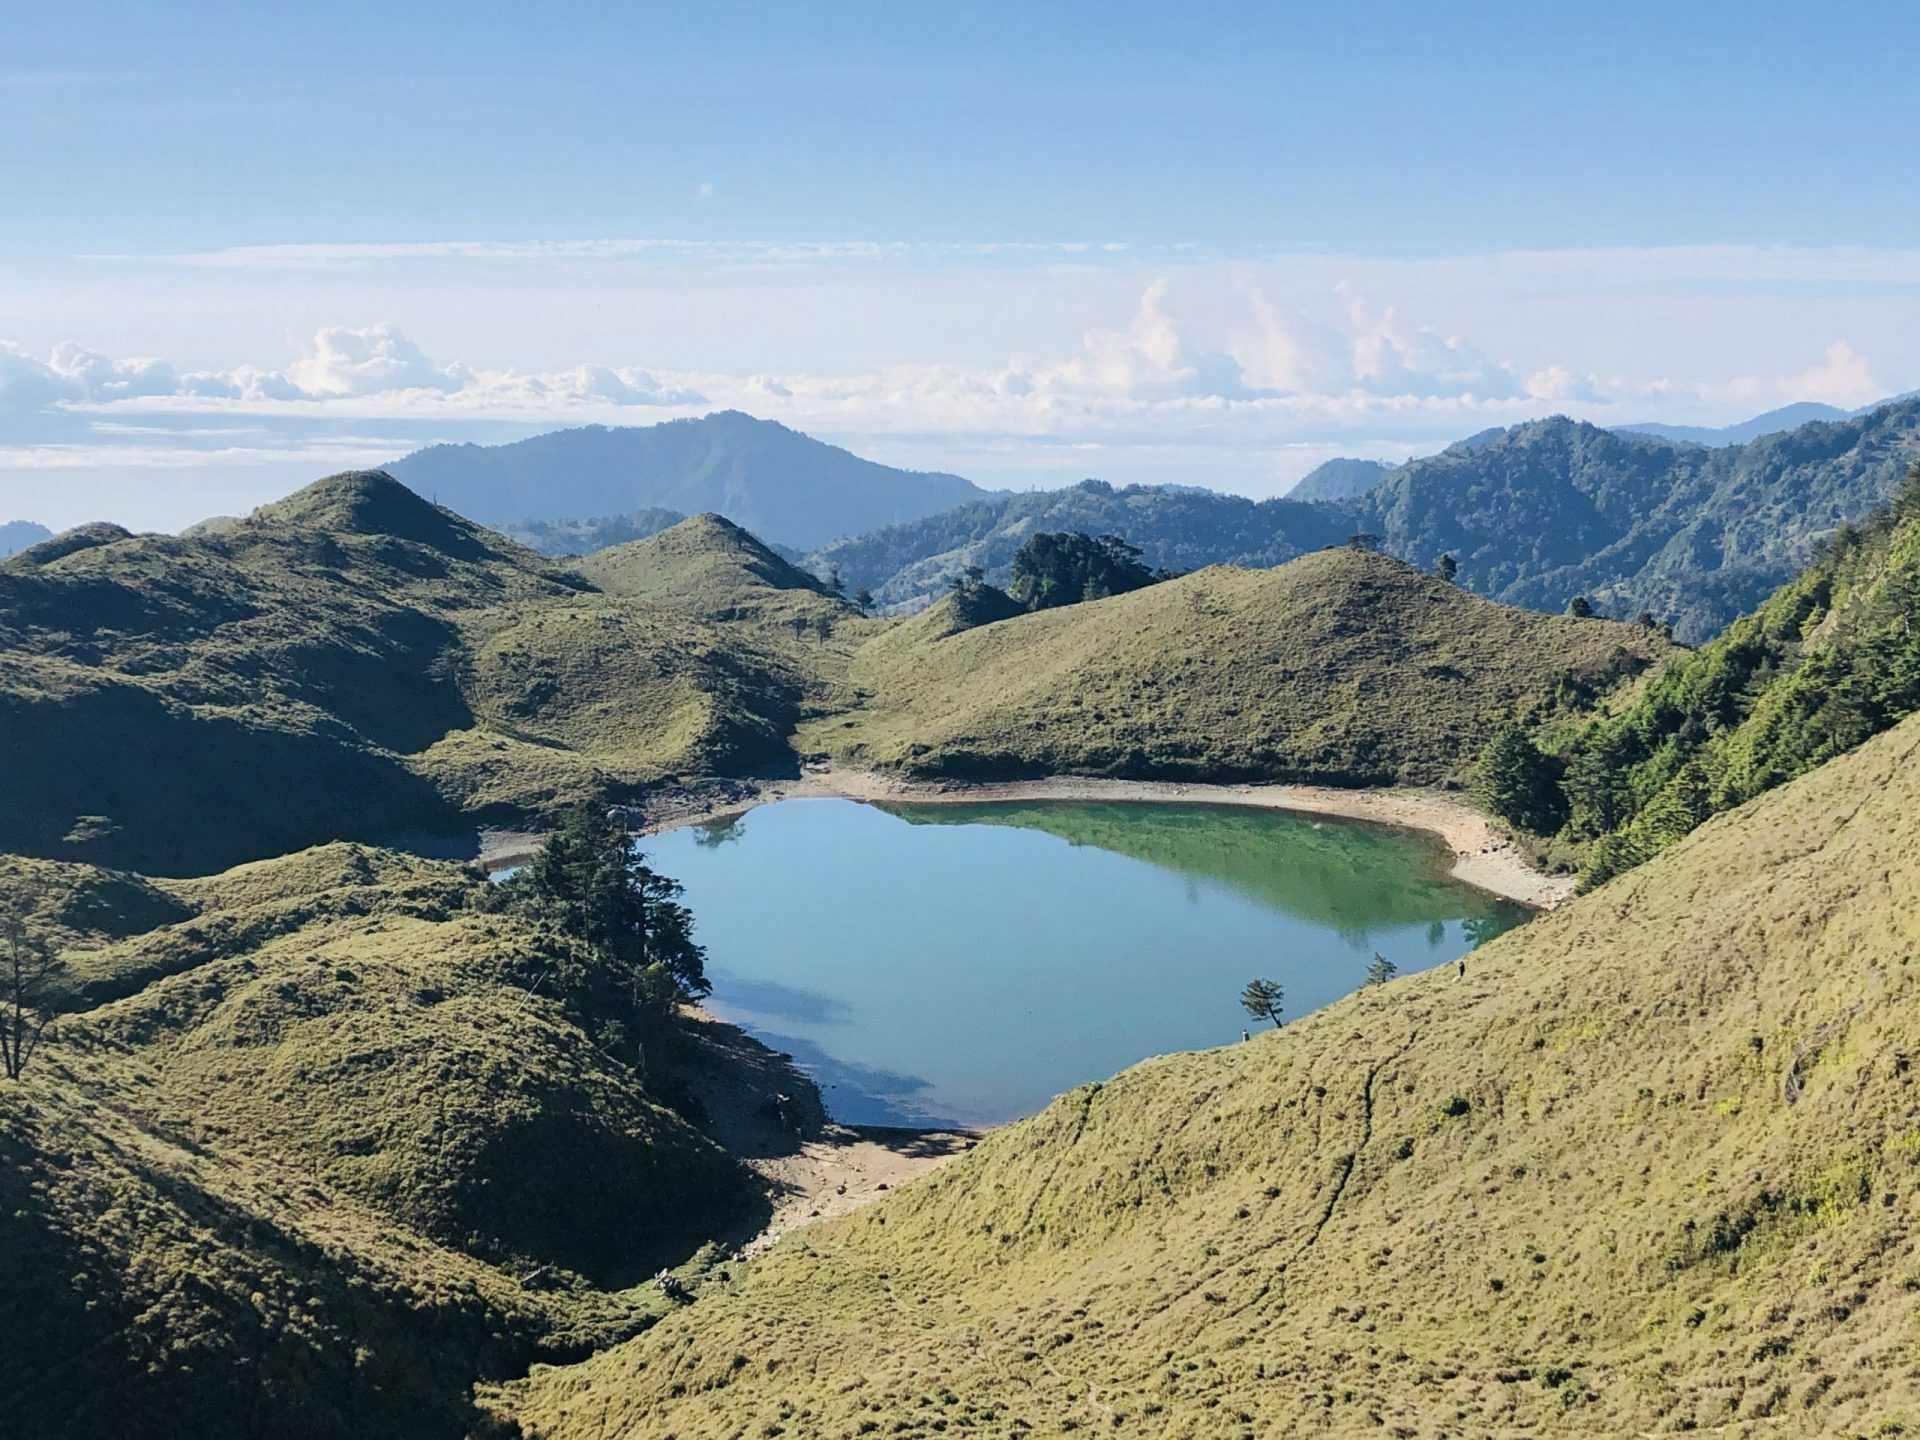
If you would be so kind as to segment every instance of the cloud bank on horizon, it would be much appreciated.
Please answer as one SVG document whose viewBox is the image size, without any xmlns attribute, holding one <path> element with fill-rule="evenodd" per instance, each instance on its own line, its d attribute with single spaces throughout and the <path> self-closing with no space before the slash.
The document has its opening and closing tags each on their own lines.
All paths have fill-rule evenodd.
<svg viewBox="0 0 1920 1440">
<path fill-rule="evenodd" d="M 833 242 L 813 246 L 588 241 L 252 247 L 141 260 L 110 256 L 70 262 L 142 320 L 141 338 L 168 338 L 214 364 L 146 357 L 52 333 L 70 309 L 0 306 L 0 324 L 42 330 L 41 346 L 0 339 L 0 510 L 64 524 L 126 508 L 137 523 L 172 527 L 347 465 L 376 464 L 435 440 L 498 440 L 583 423 L 633 424 L 733 407 L 783 422 L 891 463 L 959 471 L 985 484 L 1059 484 L 1091 474 L 1120 483 L 1175 481 L 1273 495 L 1333 453 L 1404 459 L 1482 429 L 1563 411 L 1602 423 L 1721 423 L 1800 399 L 1855 407 L 1907 386 L 1920 361 L 1920 253 L 1708 247 L 1387 259 L 1309 254 L 1249 259 L 1105 243 L 922 247 Z M 245 321 L 245 300 L 271 293 L 275 315 L 335 316 L 301 336 L 264 336 Z"/>
</svg>

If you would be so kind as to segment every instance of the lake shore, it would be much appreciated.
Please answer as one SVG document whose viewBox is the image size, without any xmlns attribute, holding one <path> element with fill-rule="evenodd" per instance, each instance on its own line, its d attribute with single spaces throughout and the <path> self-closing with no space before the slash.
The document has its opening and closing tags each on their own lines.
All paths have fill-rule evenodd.
<svg viewBox="0 0 1920 1440">
<path fill-rule="evenodd" d="M 1351 789 L 1292 784 L 1216 784 L 1067 777 L 1005 782 L 915 781 L 873 770 L 816 770 L 796 779 L 738 783 L 720 793 L 694 788 L 666 798 L 636 830 L 643 835 L 722 820 L 764 804 L 792 798 L 842 798 L 871 803 L 957 804 L 1020 801 L 1072 801 L 1221 804 L 1285 810 L 1388 825 L 1435 834 L 1453 854 L 1449 874 L 1464 884 L 1535 909 L 1552 910 L 1574 895 L 1575 877 L 1543 873 L 1491 825 L 1486 816 L 1458 793 L 1422 788 Z M 524 857 L 538 844 L 538 836 L 505 833 L 487 837 L 481 863 L 498 866 Z"/>
</svg>

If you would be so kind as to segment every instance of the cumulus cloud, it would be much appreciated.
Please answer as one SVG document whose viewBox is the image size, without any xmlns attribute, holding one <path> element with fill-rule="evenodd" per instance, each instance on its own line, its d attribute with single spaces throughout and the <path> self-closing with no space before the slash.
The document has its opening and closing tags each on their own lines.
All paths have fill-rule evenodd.
<svg viewBox="0 0 1920 1440">
<path fill-rule="evenodd" d="M 1195 346 L 1167 308 L 1168 282 L 1156 279 L 1145 291 L 1126 329 L 1091 328 L 1083 336 L 1081 354 L 1061 363 L 1034 367 L 1016 363 L 994 383 L 1000 394 L 1016 395 L 1043 393 L 1102 395 L 1144 400 L 1207 396 L 1229 399 L 1251 398 L 1255 392 L 1247 386 L 1240 363 L 1231 355 Z"/>
<path fill-rule="evenodd" d="M 287 369 L 288 378 L 306 394 L 320 396 L 361 396 L 399 390 L 459 390 L 463 380 L 451 371 L 436 367 L 414 343 L 388 323 L 364 328 L 332 327 L 318 331 L 308 352 Z"/>
</svg>

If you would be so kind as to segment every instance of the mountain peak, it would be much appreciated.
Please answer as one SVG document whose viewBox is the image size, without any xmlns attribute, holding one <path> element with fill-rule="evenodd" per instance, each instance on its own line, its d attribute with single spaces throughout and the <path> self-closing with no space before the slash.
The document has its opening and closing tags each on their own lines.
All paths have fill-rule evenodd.
<svg viewBox="0 0 1920 1440">
<path fill-rule="evenodd" d="M 983 497 L 984 492 L 958 476 L 906 470 L 877 463 L 778 423 L 735 409 L 641 427 L 582 427 L 557 431 L 498 446 L 435 446 L 394 462 L 393 476 L 484 525 L 513 528 L 529 521 L 572 522 L 654 508 L 688 514 L 717 511 L 765 539 L 798 548 L 818 546 L 839 537 L 925 517 Z"/>
<path fill-rule="evenodd" d="M 342 472 L 314 482 L 283 500 L 258 508 L 252 517 L 255 521 L 369 536 L 384 536 L 406 540 L 444 550 L 474 548 L 478 542 L 476 529 L 469 522 L 421 497 L 383 470 Z"/>
</svg>

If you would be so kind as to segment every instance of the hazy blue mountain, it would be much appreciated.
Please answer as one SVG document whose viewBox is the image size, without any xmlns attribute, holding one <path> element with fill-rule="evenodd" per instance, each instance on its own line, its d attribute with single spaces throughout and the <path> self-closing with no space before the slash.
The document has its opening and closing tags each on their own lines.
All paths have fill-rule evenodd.
<svg viewBox="0 0 1920 1440">
<path fill-rule="evenodd" d="M 1614 427 L 1623 432 L 1676 442 L 1714 447 L 1738 444 L 1817 421 L 1840 421 L 1866 411 L 1849 412 L 1820 402 L 1797 402 L 1725 427 L 1707 427 L 1648 423 Z"/>
<path fill-rule="evenodd" d="M 1367 493 L 1393 468 L 1390 464 L 1375 460 L 1343 457 L 1328 460 L 1309 472 L 1287 494 L 1287 498 L 1299 501 L 1339 501 L 1357 498 Z"/>
<path fill-rule="evenodd" d="M 972 564 L 982 566 L 991 582 L 1003 586 L 1010 578 L 1010 561 L 1028 536 L 1038 532 L 1077 531 L 1091 535 L 1118 534 L 1142 548 L 1147 565 L 1181 572 L 1223 562 L 1268 567 L 1344 539 L 1355 528 L 1351 517 L 1337 508 L 1285 498 L 1262 501 L 1185 486 L 1130 486 L 1120 490 L 1094 479 L 1066 489 L 996 495 L 937 515 L 833 542 L 810 553 L 806 561 L 819 575 L 837 569 L 850 592 L 870 588 L 883 605 L 915 605 L 945 592 L 951 579 Z"/>
<path fill-rule="evenodd" d="M 565 522 L 659 508 L 681 514 L 717 512 L 766 540 L 806 548 L 843 536 L 933 514 L 988 494 L 957 475 L 895 470 L 769 421 L 730 411 L 640 428 L 587 427 L 558 431 L 503 446 L 439 445 L 416 452 L 386 468 L 421 495 L 486 525 L 509 528 L 530 521 Z"/>
<path fill-rule="evenodd" d="M 53 537 L 53 532 L 43 525 L 27 521 L 0 522 L 0 557 L 8 556 Z"/>
<path fill-rule="evenodd" d="M 578 520 L 529 520 L 501 525 L 502 532 L 532 549 L 551 556 L 586 555 L 660 533 L 688 518 L 679 512 L 660 508 L 646 508 L 621 514 Z"/>
</svg>

